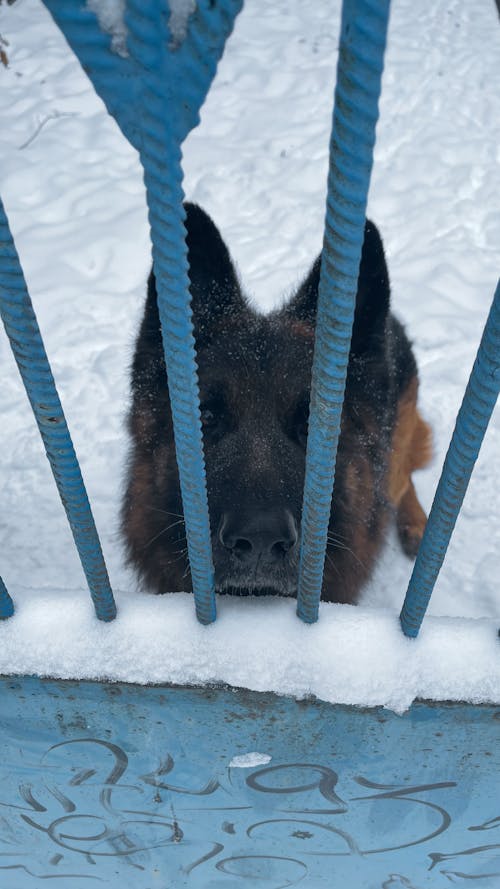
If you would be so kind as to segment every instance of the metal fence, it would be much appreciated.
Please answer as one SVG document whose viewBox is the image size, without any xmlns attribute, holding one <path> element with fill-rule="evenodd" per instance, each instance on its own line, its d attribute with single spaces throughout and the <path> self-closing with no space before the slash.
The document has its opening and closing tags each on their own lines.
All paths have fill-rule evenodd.
<svg viewBox="0 0 500 889">
<path fill-rule="evenodd" d="M 201 623 L 211 623 L 216 617 L 214 581 L 185 239 L 180 145 L 199 119 L 199 112 L 243 0 L 197 0 L 196 6 L 176 4 L 186 19 L 174 27 L 167 0 L 127 0 L 125 13 L 126 45 L 117 50 L 111 35 L 101 30 L 95 14 L 78 0 L 43 0 L 122 131 L 139 152 L 144 171 L 157 286 L 196 613 Z M 318 615 L 340 425 L 375 136 L 390 0 L 344 0 L 332 129 L 325 228 L 313 368 L 303 508 L 301 550 L 297 613 L 302 620 L 314 623 Z M 86 491 L 5 212 L 0 201 L 0 312 L 30 401 L 72 531 L 98 618 L 107 622 L 116 616 L 116 607 Z M 500 388 L 500 286 L 499 282 L 458 418 L 401 613 L 401 627 L 407 636 L 417 636 Z M 0 618 L 10 618 L 15 608 L 4 583 L 0 578 Z"/>
</svg>

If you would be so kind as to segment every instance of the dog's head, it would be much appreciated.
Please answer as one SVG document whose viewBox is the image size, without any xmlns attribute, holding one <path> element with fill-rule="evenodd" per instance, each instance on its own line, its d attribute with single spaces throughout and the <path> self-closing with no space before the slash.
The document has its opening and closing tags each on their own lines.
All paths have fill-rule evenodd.
<svg viewBox="0 0 500 889">
<path fill-rule="evenodd" d="M 296 293 L 284 308 L 264 317 L 251 308 L 243 295 L 229 252 L 212 220 L 197 206 L 186 204 L 186 222 L 190 285 L 199 377 L 201 413 L 216 584 L 218 591 L 293 594 L 297 593 L 298 556 L 308 423 L 309 399 L 321 255 Z M 132 374 L 133 404 L 130 417 L 133 448 L 130 476 L 123 511 L 123 526 L 131 557 L 149 585 L 158 592 L 190 589 L 182 505 L 175 456 L 175 448 L 157 304 L 155 277 L 151 273 L 146 309 L 136 348 Z M 383 437 L 377 425 L 377 402 L 382 403 L 387 386 L 386 325 L 389 303 L 389 286 L 382 244 L 375 226 L 366 223 L 330 529 L 337 551 L 325 577 L 338 586 L 338 575 L 350 553 L 363 565 L 363 557 L 354 551 L 353 524 L 362 528 L 377 522 L 377 475 L 383 474 Z M 333 598 L 351 600 L 354 593 L 346 588 Z M 363 573 L 353 560 L 353 570 L 361 578 Z"/>
</svg>

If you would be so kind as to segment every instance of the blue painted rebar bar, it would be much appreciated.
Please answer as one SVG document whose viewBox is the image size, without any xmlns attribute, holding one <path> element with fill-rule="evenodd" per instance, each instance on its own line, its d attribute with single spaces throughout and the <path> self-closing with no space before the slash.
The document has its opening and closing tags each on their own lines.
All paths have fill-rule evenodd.
<svg viewBox="0 0 500 889">
<path fill-rule="evenodd" d="M 97 533 L 79 466 L 54 381 L 36 318 L 3 206 L 0 200 L 0 313 L 30 402 L 38 425 L 57 486 L 69 521 L 98 618 L 107 622 L 116 616 L 116 609 Z"/>
<path fill-rule="evenodd" d="M 127 137 L 140 152 L 145 174 L 160 317 L 162 326 L 190 564 L 198 618 L 205 624 L 215 620 L 214 582 L 199 408 L 199 400 L 189 295 L 185 238 L 180 143 L 199 121 L 199 111 L 210 86 L 226 41 L 244 0 L 198 0 L 195 11 L 188 17 L 185 38 L 174 43 L 168 31 L 169 9 L 165 0 L 129 0 L 125 21 L 128 30 L 125 59 L 110 52 L 110 36 L 101 33 L 95 15 L 75 0 L 62 4 L 54 0 L 43 0 L 83 64 L 95 87 Z"/>
<path fill-rule="evenodd" d="M 139 150 L 142 144 L 143 86 L 144 68 L 149 68 L 154 61 L 148 30 L 147 19 L 154 15 L 158 31 L 164 38 L 161 90 L 168 107 L 168 123 L 180 144 L 199 121 L 199 110 L 204 100 L 235 19 L 243 4 L 243 0 L 197 0 L 196 7 L 189 17 L 186 37 L 168 51 L 169 38 L 165 27 L 169 17 L 166 5 L 151 7 L 145 2 L 143 16 L 145 30 L 142 39 L 145 55 L 141 53 L 136 40 L 134 52 L 140 52 L 138 57 L 131 53 L 124 56 L 111 51 L 111 37 L 100 29 L 95 13 L 79 0 L 42 0 L 75 53 L 97 92 L 129 141 Z M 128 50 L 128 40 L 124 49 Z"/>
<path fill-rule="evenodd" d="M 500 391 L 500 285 L 499 281 L 467 387 L 457 418 L 455 427 L 424 534 L 413 570 L 400 618 L 404 634 L 411 637 L 417 636 L 445 555 L 489 421 Z"/>
<path fill-rule="evenodd" d="M 9 594 L 3 581 L 0 576 L 0 619 L 4 619 L 8 618 L 12 616 L 14 612 L 14 606 L 13 601 Z"/>
<path fill-rule="evenodd" d="M 204 41 L 194 39 L 191 27 L 187 39 L 189 54 L 185 65 L 176 69 L 176 52 L 169 47 L 168 35 L 160 24 L 167 19 L 165 0 L 129 0 L 126 19 L 130 55 L 142 66 L 141 161 L 143 165 L 153 246 L 153 258 L 175 436 L 176 452 L 182 494 L 187 543 L 197 617 L 204 624 L 212 622 L 216 615 L 214 579 L 199 404 L 199 397 L 190 301 L 183 204 L 181 152 L 171 97 L 178 89 L 190 111 L 193 122 L 198 120 L 199 109 L 215 72 L 216 64 L 221 51 L 220 38 L 209 40 L 214 20 L 210 3 L 199 3 L 193 27 L 206 35 Z M 221 9 L 225 10 L 224 31 L 228 33 L 241 2 L 220 3 L 216 23 L 221 21 Z"/>
<path fill-rule="evenodd" d="M 344 0 L 331 142 L 326 221 L 320 279 L 315 350 L 312 379 L 306 473 L 303 504 L 301 553 L 297 611 L 300 618 L 309 623 L 317 620 L 322 583 L 338 442 L 365 220 L 367 197 L 371 172 L 390 0 Z"/>
<path fill-rule="evenodd" d="M 112 39 L 109 34 L 102 31 L 99 26 L 96 15 L 80 0 L 43 0 L 44 4 L 63 33 L 71 48 L 75 53 L 98 94 L 104 102 L 109 112 L 117 121 L 126 138 L 138 149 L 140 141 L 140 103 L 138 98 L 140 91 L 140 69 L 130 57 L 124 57 L 111 50 Z"/>
</svg>

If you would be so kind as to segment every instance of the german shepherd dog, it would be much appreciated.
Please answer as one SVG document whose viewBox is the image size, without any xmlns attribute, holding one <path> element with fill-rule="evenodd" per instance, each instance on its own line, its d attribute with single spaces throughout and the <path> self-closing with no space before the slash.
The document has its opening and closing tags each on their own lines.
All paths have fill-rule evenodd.
<svg viewBox="0 0 500 889">
<path fill-rule="evenodd" d="M 289 303 L 265 317 L 251 308 L 241 289 L 229 252 L 215 224 L 200 207 L 185 204 L 190 285 L 199 374 L 200 398 L 216 586 L 219 593 L 297 595 L 299 545 L 311 375 L 321 254 Z M 411 472 L 425 465 L 430 457 L 430 430 L 417 411 L 418 372 L 409 339 L 389 308 L 390 286 L 382 242 L 374 223 L 366 221 L 330 519 L 322 599 L 331 602 L 355 603 L 376 562 L 391 514 L 395 515 L 401 548 L 412 558 L 416 553 L 427 520 L 412 484 Z M 149 279 L 146 304 L 132 366 L 132 403 L 129 419 L 132 448 L 121 524 L 130 559 L 147 587 L 157 593 L 191 590 L 179 481 L 153 268 Z"/>
</svg>

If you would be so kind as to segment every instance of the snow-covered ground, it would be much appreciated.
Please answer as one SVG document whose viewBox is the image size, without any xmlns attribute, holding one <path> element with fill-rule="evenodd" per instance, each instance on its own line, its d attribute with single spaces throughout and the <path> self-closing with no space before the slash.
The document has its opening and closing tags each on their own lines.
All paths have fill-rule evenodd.
<svg viewBox="0 0 500 889">
<path fill-rule="evenodd" d="M 414 694 L 460 697 L 460 685 L 473 700 L 500 698 L 500 676 L 494 630 L 500 614 L 500 415 L 495 411 L 430 607 L 431 618 L 416 644 L 398 638 L 396 622 L 411 568 L 392 536 L 358 610 L 323 605 L 320 628 L 305 628 L 295 620 L 292 602 L 219 602 L 218 628 L 196 630 L 186 597 L 147 598 L 124 563 L 117 520 L 127 447 L 124 423 L 128 397 L 128 369 L 151 257 L 143 185 L 137 156 L 108 115 L 40 0 L 17 0 L 11 7 L 0 3 L 0 34 L 7 42 L 8 68 L 0 66 L 0 187 L 88 489 L 122 620 L 112 628 L 98 628 L 93 620 L 76 551 L 7 341 L 0 332 L 0 506 L 1 572 L 18 605 L 18 617 L 1 627 L 0 670 L 172 680 L 224 680 L 251 685 L 251 668 L 225 657 L 225 641 L 241 625 L 246 641 L 240 656 L 249 666 L 257 653 L 290 647 L 287 663 L 298 682 L 280 681 L 276 657 L 263 664 L 253 686 L 303 694 L 308 690 L 330 699 L 405 706 Z M 416 480 L 421 500 L 428 509 L 499 273 L 500 49 L 497 14 L 493 0 L 437 0 L 432 4 L 393 0 L 369 211 L 383 233 L 392 281 L 394 310 L 407 323 L 421 368 L 421 409 L 435 432 L 435 460 Z M 184 148 L 185 194 L 209 210 L 227 239 L 247 290 L 267 309 L 291 290 L 320 248 L 325 198 L 328 145 L 337 51 L 340 1 L 248 0 L 228 44 L 197 129 L 189 137 Z M 162 633 L 171 621 L 184 636 L 185 666 L 162 656 L 161 635 L 147 648 L 140 634 Z M 328 672 L 342 668 L 340 652 L 351 668 L 341 688 L 324 679 Z M 41 625 L 38 604 L 52 602 L 52 619 Z M 372 664 L 380 661 L 382 649 L 387 664 L 368 680 Z M 310 653 L 321 633 L 323 661 Z M 96 642 L 116 633 L 99 658 Z M 276 645 L 269 638 L 270 617 L 275 621 Z M 81 658 L 68 654 L 79 637 Z M 444 668 L 439 648 L 450 639 Z M 84 666 L 85 632 L 92 655 Z M 398 693 L 392 670 L 408 688 Z M 259 627 L 266 628 L 267 645 L 259 644 Z M 22 661 L 22 638 L 32 657 Z M 328 630 L 337 653 L 329 655 Z M 485 619 L 466 622 L 437 617 Z"/>
</svg>

